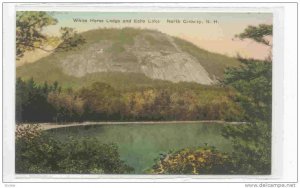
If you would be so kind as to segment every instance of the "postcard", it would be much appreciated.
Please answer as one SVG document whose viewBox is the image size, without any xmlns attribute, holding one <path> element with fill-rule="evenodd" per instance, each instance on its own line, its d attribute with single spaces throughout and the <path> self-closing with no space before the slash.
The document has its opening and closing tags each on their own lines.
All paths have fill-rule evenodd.
<svg viewBox="0 0 300 188">
<path fill-rule="evenodd" d="M 272 84 L 273 13 L 256 12 L 99 12 L 69 11 L 16 11 L 16 53 L 15 118 L 16 122 L 15 139 L 15 174 L 68 174 L 187 175 L 271 175 Z"/>
</svg>

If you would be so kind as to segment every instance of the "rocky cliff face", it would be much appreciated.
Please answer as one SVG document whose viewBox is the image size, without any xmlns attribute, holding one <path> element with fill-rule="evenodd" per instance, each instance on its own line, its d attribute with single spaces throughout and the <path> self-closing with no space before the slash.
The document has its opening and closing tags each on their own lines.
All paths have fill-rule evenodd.
<svg viewBox="0 0 300 188">
<path fill-rule="evenodd" d="M 157 79 L 166 80 L 174 82 L 186 81 L 189 82 L 194 82 L 207 85 L 214 83 L 214 80 L 209 75 L 209 74 L 197 59 L 189 53 L 185 52 L 175 43 L 173 38 L 165 34 L 155 31 L 143 30 L 136 35 L 131 36 L 131 40 L 127 40 L 126 37 L 112 40 L 103 38 L 103 39 L 90 42 L 83 48 L 73 53 L 68 53 L 62 58 L 57 58 L 57 65 L 60 66 L 65 74 L 77 77 L 82 77 L 90 73 L 113 72 L 127 72 L 142 73 L 153 79 Z"/>
</svg>

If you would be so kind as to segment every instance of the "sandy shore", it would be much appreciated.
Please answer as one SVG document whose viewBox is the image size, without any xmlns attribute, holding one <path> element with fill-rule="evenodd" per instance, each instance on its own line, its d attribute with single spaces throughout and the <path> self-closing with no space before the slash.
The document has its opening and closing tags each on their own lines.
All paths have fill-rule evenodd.
<svg viewBox="0 0 300 188">
<path fill-rule="evenodd" d="M 40 125 L 41 129 L 43 130 L 47 130 L 59 128 L 70 127 L 78 126 L 97 125 L 114 125 L 141 124 L 172 124 L 191 123 L 209 123 L 228 124 L 245 124 L 245 122 L 229 122 L 217 120 L 208 120 L 204 121 L 148 121 L 128 122 L 80 122 L 68 123 L 62 124 L 64 123 L 59 124 L 55 123 L 32 123 Z M 19 124 L 17 125 L 24 126 L 24 125 L 27 126 L 32 124 L 25 123 L 23 124 Z"/>
</svg>

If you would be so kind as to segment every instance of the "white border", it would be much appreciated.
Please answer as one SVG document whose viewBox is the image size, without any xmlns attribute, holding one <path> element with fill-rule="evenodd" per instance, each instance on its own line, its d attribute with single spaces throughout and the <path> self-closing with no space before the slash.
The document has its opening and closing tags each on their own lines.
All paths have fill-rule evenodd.
<svg viewBox="0 0 300 188">
<path fill-rule="evenodd" d="M 296 181 L 295 173 L 296 167 L 295 162 L 295 152 L 291 153 L 291 149 L 295 149 L 296 134 L 295 127 L 287 130 L 283 125 L 283 108 L 287 105 L 283 103 L 283 91 L 286 90 L 286 83 L 283 72 L 286 70 L 295 71 L 295 67 L 291 70 L 287 66 L 286 62 L 292 63 L 289 65 L 295 65 L 297 59 L 290 59 L 297 54 L 284 58 L 283 54 L 284 50 L 283 31 L 289 21 L 286 18 L 283 22 L 284 17 L 296 16 L 295 7 L 290 4 L 266 3 L 260 3 L 256 4 L 250 3 L 228 3 L 224 4 L 220 3 L 188 3 L 190 4 L 182 3 L 178 4 L 174 3 L 159 4 L 155 3 L 143 4 L 107 4 L 101 5 L 93 4 L 86 6 L 86 4 L 78 4 L 74 5 L 66 4 L 54 4 L 49 5 L 45 4 L 30 5 L 26 4 L 4 4 L 3 11 L 5 17 L 3 25 L 3 84 L 3 143 L 3 173 L 5 182 L 43 182 L 47 181 L 56 182 L 151 182 L 259 182 L 279 182 Z M 272 176 L 215 176 L 193 176 L 185 175 L 181 176 L 177 175 L 167 176 L 135 175 L 34 175 L 14 175 L 14 139 L 15 111 L 14 107 L 15 85 L 15 24 L 15 10 L 24 10 L 79 11 L 133 11 L 140 12 L 144 11 L 155 12 L 161 11 L 170 12 L 196 12 L 200 11 L 209 12 L 255 12 L 259 11 L 264 12 L 273 12 L 274 20 L 273 77 L 273 111 L 272 172 Z M 295 52 L 295 39 L 286 45 L 288 52 Z M 287 148 L 286 141 L 291 145 Z M 297 75 L 289 72 L 287 75 Z M 293 98 L 284 99 L 285 101 Z M 290 36 L 295 36 L 296 33 Z M 293 126 L 296 123 L 292 122 Z"/>
</svg>

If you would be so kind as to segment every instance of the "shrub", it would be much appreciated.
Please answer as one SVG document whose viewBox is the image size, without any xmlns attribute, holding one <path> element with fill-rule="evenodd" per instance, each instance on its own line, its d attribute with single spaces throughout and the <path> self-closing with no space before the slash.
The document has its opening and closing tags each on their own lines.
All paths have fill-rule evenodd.
<svg viewBox="0 0 300 188">
<path fill-rule="evenodd" d="M 195 174 L 193 175 L 200 174 L 229 174 L 233 173 L 233 168 L 230 156 L 228 154 L 221 152 L 217 150 L 213 147 L 206 146 L 204 147 L 200 147 L 192 149 L 193 148 L 186 148 L 175 152 L 171 152 L 165 155 L 162 155 L 158 162 L 154 165 L 150 171 L 150 173 L 157 174 Z"/>
</svg>

